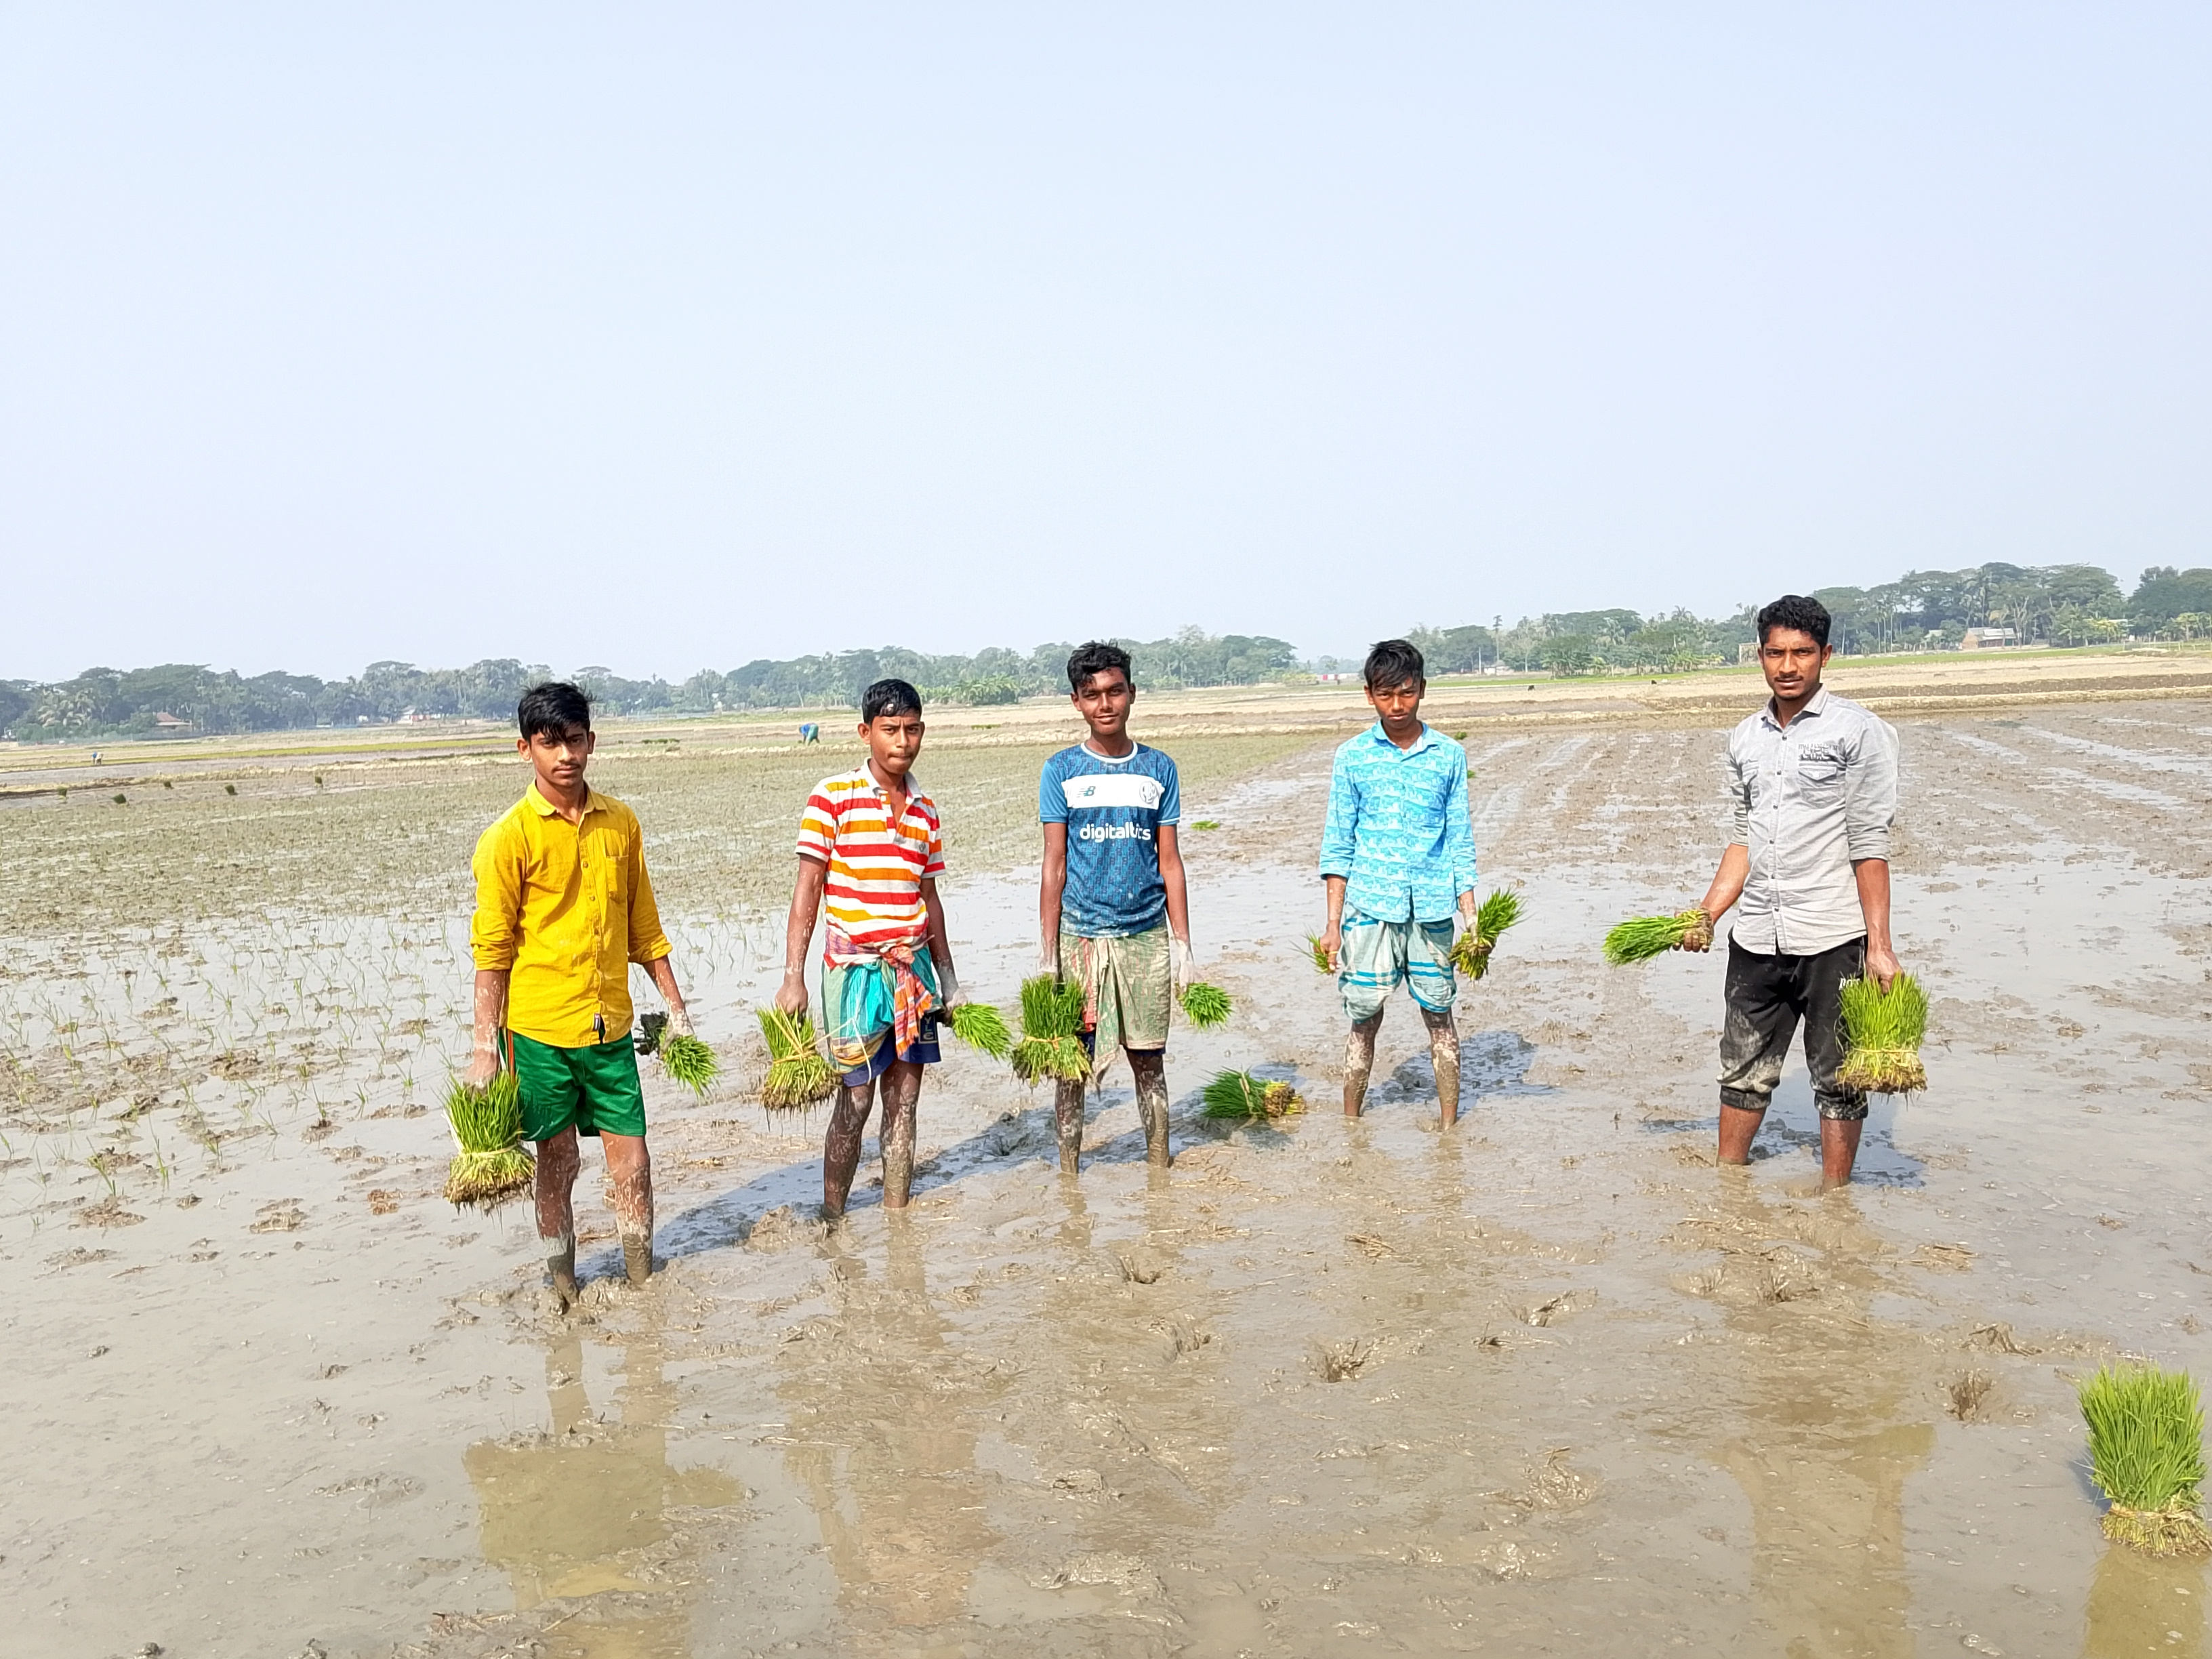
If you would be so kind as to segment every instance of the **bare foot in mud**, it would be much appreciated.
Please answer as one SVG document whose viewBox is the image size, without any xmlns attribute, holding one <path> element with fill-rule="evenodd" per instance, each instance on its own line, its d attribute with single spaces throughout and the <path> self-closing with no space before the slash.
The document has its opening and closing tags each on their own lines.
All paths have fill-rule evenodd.
<svg viewBox="0 0 2212 1659">
<path fill-rule="evenodd" d="M 633 1287 L 643 1287 L 648 1281 L 653 1268 L 650 1237 L 630 1237 L 623 1238 L 623 1244 L 625 1271 L 629 1284 Z"/>
</svg>

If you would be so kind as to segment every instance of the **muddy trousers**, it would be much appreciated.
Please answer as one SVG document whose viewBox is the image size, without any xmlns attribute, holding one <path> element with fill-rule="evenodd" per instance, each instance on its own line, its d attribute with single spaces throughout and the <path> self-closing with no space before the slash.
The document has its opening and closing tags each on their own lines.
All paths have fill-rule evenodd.
<svg viewBox="0 0 2212 1659">
<path fill-rule="evenodd" d="M 1868 1113 L 1866 1097 L 1838 1086 L 1836 1077 L 1847 1048 L 1841 1019 L 1840 987 L 1863 971 L 1865 942 L 1863 937 L 1814 955 L 1763 954 L 1746 950 L 1731 939 L 1726 977 L 1724 1025 L 1721 1042 L 1720 1099 L 1723 1105 L 1763 1114 L 1780 1077 L 1791 1041 L 1802 1022 L 1805 1053 L 1819 1115 L 1826 1120 L 1863 1120 Z"/>
</svg>

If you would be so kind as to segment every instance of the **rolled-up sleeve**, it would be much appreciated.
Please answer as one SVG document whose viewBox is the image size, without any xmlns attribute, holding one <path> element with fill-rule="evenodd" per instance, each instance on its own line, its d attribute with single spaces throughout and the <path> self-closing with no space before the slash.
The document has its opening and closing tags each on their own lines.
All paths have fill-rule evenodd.
<svg viewBox="0 0 2212 1659">
<path fill-rule="evenodd" d="M 1334 761 L 1330 791 L 1318 866 L 1322 876 L 1349 877 L 1352 870 L 1359 811 L 1358 787 L 1351 775 L 1345 755 L 1340 750 Z"/>
<path fill-rule="evenodd" d="M 642 837 L 633 826 L 627 854 L 630 867 L 628 872 L 631 898 L 629 915 L 629 960 L 643 966 L 672 954 L 672 947 L 664 933 L 642 848 Z"/>
<path fill-rule="evenodd" d="M 1731 823 L 1730 844 L 1748 847 L 1750 836 L 1751 788 L 1742 755 L 1736 742 L 1731 740 L 1727 751 L 1727 775 Z"/>
<path fill-rule="evenodd" d="M 1883 722 L 1871 717 L 1863 722 L 1847 760 L 1845 776 L 1845 831 L 1848 855 L 1853 863 L 1872 859 L 1887 860 L 1898 795 L 1896 741 L 1894 732 Z"/>
<path fill-rule="evenodd" d="M 487 830 L 480 838 L 471 861 L 477 888 L 477 902 L 471 923 L 471 943 L 475 966 L 480 971 L 502 971 L 514 966 L 521 905 L 522 868 L 521 848 L 505 820 Z"/>
<path fill-rule="evenodd" d="M 1474 890 L 1478 883 L 1477 851 L 1473 836 L 1467 767 L 1463 751 L 1455 752 L 1452 763 L 1453 775 L 1448 783 L 1445 819 L 1445 855 L 1453 877 L 1455 896 Z"/>
</svg>

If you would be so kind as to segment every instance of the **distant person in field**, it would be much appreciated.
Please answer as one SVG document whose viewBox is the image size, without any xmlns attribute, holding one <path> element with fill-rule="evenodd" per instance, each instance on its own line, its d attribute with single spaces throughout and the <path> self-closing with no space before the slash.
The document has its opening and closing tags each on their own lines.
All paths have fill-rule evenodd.
<svg viewBox="0 0 2212 1659">
<path fill-rule="evenodd" d="M 1067 659 L 1071 700 L 1088 726 L 1087 740 L 1051 756 L 1042 770 L 1039 809 L 1044 839 L 1039 914 L 1042 970 L 1084 989 L 1084 1040 L 1101 1070 L 1120 1048 L 1130 1062 L 1149 1163 L 1164 1168 L 1171 1163 L 1164 1058 L 1173 1000 L 1194 975 L 1184 871 L 1177 839 L 1181 810 L 1177 769 L 1166 754 L 1131 739 L 1126 728 L 1135 694 L 1128 653 L 1113 644 L 1091 641 Z M 1064 1079 L 1056 1085 L 1055 1106 L 1061 1171 L 1077 1174 L 1083 1139 L 1085 1085 Z"/>
<path fill-rule="evenodd" d="M 1759 659 L 1771 700 L 1732 732 L 1726 753 L 1735 833 L 1700 907 L 1705 924 L 1682 940 L 1683 950 L 1709 950 L 1717 921 L 1740 902 L 1729 942 L 1721 1060 L 1718 1157 L 1723 1164 L 1745 1164 L 1800 1022 L 1820 1121 L 1823 1186 L 1850 1182 L 1868 1109 L 1865 1097 L 1838 1085 L 1845 1047 L 1839 993 L 1844 981 L 1870 974 L 1886 992 L 1900 969 L 1890 939 L 1889 836 L 1897 802 L 1896 733 L 1861 705 L 1825 689 L 1820 673 L 1832 655 L 1830 613 L 1817 599 L 1787 594 L 1759 611 Z"/>
<path fill-rule="evenodd" d="M 1455 1124 L 1460 1091 L 1459 1040 L 1452 1012 L 1457 988 L 1450 957 L 1455 913 L 1471 930 L 1476 912 L 1476 856 L 1470 821 L 1465 750 L 1419 719 L 1425 684 L 1424 657 L 1410 642 L 1395 639 L 1376 644 L 1363 665 L 1366 696 L 1378 717 L 1373 726 L 1340 746 L 1335 754 L 1319 866 L 1326 892 L 1326 923 L 1320 942 L 1339 978 L 1343 1006 L 1352 1025 L 1346 1054 L 1343 1100 L 1346 1115 L 1357 1117 L 1363 1109 L 1385 1003 L 1398 984 L 1405 983 L 1427 1027 L 1443 1127 Z"/>
<path fill-rule="evenodd" d="M 651 1273 L 653 1204 L 642 1093 L 633 1041 L 629 964 L 645 966 L 666 1005 L 671 1032 L 691 1033 L 646 867 L 640 823 L 629 808 L 586 786 L 584 774 L 595 744 L 588 697 L 574 685 L 554 681 L 528 689 L 518 704 L 519 748 L 536 775 L 522 799 L 481 836 L 472 860 L 477 896 L 471 937 L 475 963 L 474 1049 L 466 1080 L 482 1085 L 509 1062 L 520 1088 L 524 1136 L 537 1144 L 535 1205 L 553 1287 L 566 1305 L 577 1297 L 572 1192 L 580 1165 L 579 1134 L 601 1139 L 629 1281 L 641 1285 Z"/>
<path fill-rule="evenodd" d="M 817 782 L 803 809 L 797 845 L 799 872 L 787 924 L 786 969 L 774 1006 L 797 1018 L 808 1011 L 805 967 L 819 914 L 824 930 L 822 994 L 830 1056 L 844 1074 L 824 1143 L 823 1210 L 827 1218 L 843 1214 L 857 1170 L 865 1129 L 878 1096 L 884 1206 L 896 1211 L 908 1205 L 913 1177 L 917 1107 L 924 1066 L 939 1061 L 938 1017 L 961 1000 L 936 881 L 945 870 L 938 809 L 910 775 L 926 732 L 920 695 L 907 681 L 887 678 L 863 692 L 858 731 L 870 754 L 864 767 Z"/>
</svg>

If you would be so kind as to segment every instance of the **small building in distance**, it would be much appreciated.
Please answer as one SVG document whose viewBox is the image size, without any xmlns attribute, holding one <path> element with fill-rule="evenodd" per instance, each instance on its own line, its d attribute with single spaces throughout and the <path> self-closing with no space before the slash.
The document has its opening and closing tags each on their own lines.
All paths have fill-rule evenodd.
<svg viewBox="0 0 2212 1659">
<path fill-rule="evenodd" d="M 153 717 L 153 725 L 158 732 L 168 733 L 183 732 L 191 729 L 193 723 L 166 711 L 157 711 Z"/>
<path fill-rule="evenodd" d="M 2017 631 L 2010 628 L 1980 627 L 1966 629 L 1959 647 L 1962 650 L 1988 649 L 2017 646 L 2021 642 Z"/>
</svg>

